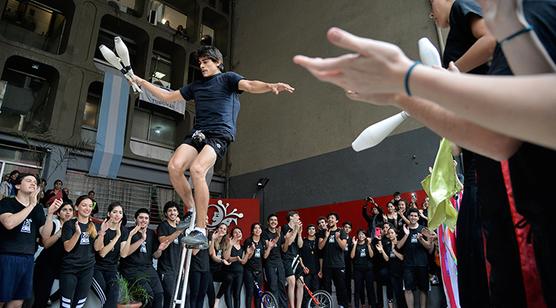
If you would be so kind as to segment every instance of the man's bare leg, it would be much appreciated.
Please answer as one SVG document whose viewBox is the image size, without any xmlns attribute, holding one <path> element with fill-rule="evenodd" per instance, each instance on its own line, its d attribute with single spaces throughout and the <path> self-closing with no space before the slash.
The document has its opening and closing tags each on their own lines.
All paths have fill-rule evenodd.
<svg viewBox="0 0 556 308">
<path fill-rule="evenodd" d="M 194 231 L 185 236 L 182 240 L 186 245 L 199 246 L 203 249 L 208 248 L 208 241 L 205 228 L 206 226 L 206 218 L 208 209 L 209 193 L 208 184 L 206 180 L 206 175 L 209 169 L 213 166 L 216 161 L 217 155 L 213 148 L 209 145 L 205 145 L 201 152 L 199 154 L 193 161 L 189 169 L 195 190 L 194 193 L 194 199 L 196 214 L 196 227 Z"/>
<path fill-rule="evenodd" d="M 181 144 L 176 150 L 168 163 L 168 169 L 170 181 L 173 187 L 189 210 L 194 208 L 194 200 L 191 188 L 185 176 L 185 170 L 187 170 L 198 155 L 197 150 L 193 147 L 187 144 Z"/>
<path fill-rule="evenodd" d="M 216 153 L 210 145 L 205 145 L 201 152 L 199 154 L 194 160 L 190 168 L 190 172 L 195 190 L 194 195 L 194 199 L 196 211 L 196 227 L 204 229 L 206 226 L 206 218 L 208 209 L 209 195 L 209 191 L 208 184 L 206 180 L 206 176 L 211 167 L 213 167 L 216 161 L 217 157 Z"/>
</svg>

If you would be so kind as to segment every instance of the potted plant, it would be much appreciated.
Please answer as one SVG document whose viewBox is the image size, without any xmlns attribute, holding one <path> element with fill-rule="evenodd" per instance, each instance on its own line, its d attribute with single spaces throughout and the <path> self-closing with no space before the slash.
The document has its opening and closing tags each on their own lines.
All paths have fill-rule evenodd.
<svg viewBox="0 0 556 308">
<path fill-rule="evenodd" d="M 125 278 L 118 274 L 117 282 L 119 290 L 118 308 L 140 308 L 143 304 L 148 302 L 151 298 L 150 294 L 138 283 L 147 278 L 140 278 L 131 283 Z"/>
</svg>

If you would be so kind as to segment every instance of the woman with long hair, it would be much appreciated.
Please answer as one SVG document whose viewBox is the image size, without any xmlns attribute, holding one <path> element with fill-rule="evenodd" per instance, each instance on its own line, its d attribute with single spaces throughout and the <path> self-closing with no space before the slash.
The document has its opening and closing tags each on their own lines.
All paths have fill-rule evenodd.
<svg viewBox="0 0 556 308">
<path fill-rule="evenodd" d="M 400 249 L 397 248 L 398 236 L 396 228 L 390 228 L 387 232 L 386 236 L 389 241 L 389 245 L 382 248 L 386 251 L 384 252 L 389 256 L 388 262 L 389 274 L 391 282 L 391 286 L 393 293 L 394 298 L 396 302 L 396 307 L 401 308 L 406 308 L 407 306 L 404 295 L 403 288 L 403 263 L 404 257 Z M 394 306 L 390 300 L 389 303 L 389 307 L 391 308 Z"/>
<path fill-rule="evenodd" d="M 60 239 L 62 235 L 62 228 L 63 224 L 73 218 L 73 205 L 64 202 L 56 212 L 56 218 L 52 221 L 54 225 L 51 236 L 42 243 L 44 248 L 35 261 L 33 280 L 34 300 L 33 307 L 39 308 L 46 307 L 49 299 L 53 282 L 60 277 L 60 271 L 64 250 L 63 244 Z"/>
<path fill-rule="evenodd" d="M 228 260 L 231 264 L 226 269 L 231 275 L 231 283 L 226 291 L 232 294 L 233 302 L 233 306 L 226 305 L 227 307 L 240 308 L 241 292 L 243 285 L 243 265 L 247 262 L 246 253 L 241 245 L 241 240 L 243 235 L 240 227 L 236 226 L 233 229 L 224 253 L 224 258 Z"/>
<path fill-rule="evenodd" d="M 229 293 L 225 292 L 231 280 L 231 276 L 228 272 L 223 270 L 223 269 L 231 264 L 223 257 L 223 249 L 225 248 L 228 226 L 221 222 L 213 232 L 209 246 L 210 264 L 209 283 L 207 291 L 207 295 L 210 308 L 214 308 L 218 306 L 218 302 L 224 294 L 227 307 L 231 307 L 231 298 L 229 298 Z M 216 295 L 213 282 L 222 282 L 218 293 Z"/>
<path fill-rule="evenodd" d="M 254 296 L 255 302 L 255 307 L 260 307 L 261 305 L 259 297 L 254 295 L 257 291 L 254 282 L 256 281 L 260 288 L 262 288 L 264 282 L 263 267 L 262 260 L 265 248 L 265 244 L 264 240 L 261 240 L 262 230 L 261 224 L 257 222 L 251 225 L 251 236 L 247 238 L 244 244 L 245 255 L 246 261 L 244 269 L 245 297 L 245 307 L 250 307 Z"/>
<path fill-rule="evenodd" d="M 88 196 L 84 195 L 77 199 L 75 205 L 75 210 L 77 213 L 77 217 L 64 223 L 62 230 L 62 239 L 65 252 L 63 257 L 60 278 L 61 302 L 61 307 L 83 307 L 86 301 L 88 292 L 91 286 L 94 271 L 95 257 L 93 243 L 97 236 L 97 231 L 95 225 L 89 220 L 92 210 L 93 202 Z"/>
<path fill-rule="evenodd" d="M 100 300 L 104 307 L 112 308 L 116 307 L 118 299 L 119 289 L 117 285 L 118 265 L 120 256 L 126 256 L 125 242 L 127 238 L 127 231 L 125 227 L 126 220 L 123 208 L 120 202 L 112 202 L 107 209 L 107 215 L 100 227 L 100 230 L 94 243 L 94 247 L 96 252 L 96 265 L 95 263 L 92 285 Z"/>
</svg>

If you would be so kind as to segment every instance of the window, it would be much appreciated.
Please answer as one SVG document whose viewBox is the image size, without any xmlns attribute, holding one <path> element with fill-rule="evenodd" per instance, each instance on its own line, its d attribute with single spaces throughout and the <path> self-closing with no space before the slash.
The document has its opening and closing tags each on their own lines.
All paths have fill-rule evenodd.
<svg viewBox="0 0 556 308">
<path fill-rule="evenodd" d="M 40 133 L 47 131 L 52 113 L 59 77 L 58 71 L 53 67 L 25 58 L 17 56 L 11 56 L 6 62 L 2 75 L 1 80 L 7 82 L 3 99 L 0 108 L 0 127 L 16 130 Z"/>
<path fill-rule="evenodd" d="M 103 83 L 97 81 L 92 83 L 89 87 L 87 98 L 83 115 L 82 124 L 83 126 L 87 126 L 89 128 L 98 128 L 98 116 L 100 108 L 101 99 L 102 93 Z"/>
<path fill-rule="evenodd" d="M 172 148 L 175 144 L 176 134 L 176 120 L 168 116 L 165 116 L 157 113 L 136 108 L 133 115 L 132 132 L 132 138 L 148 142 L 149 143 L 158 144 L 163 146 Z"/>
<path fill-rule="evenodd" d="M 183 47 L 175 43 L 157 36 L 154 41 L 150 72 L 150 76 L 154 78 L 151 81 L 159 83 L 159 85 L 165 88 L 176 89 L 180 88 L 184 81 L 184 72 L 186 64 L 186 53 Z"/>
<path fill-rule="evenodd" d="M 179 28 L 184 29 L 187 22 L 187 17 L 186 15 L 181 13 L 166 5 L 163 8 L 163 12 L 161 21 L 160 22 L 165 25 L 175 30 Z"/>
<path fill-rule="evenodd" d="M 47 51 L 56 54 L 62 54 L 65 50 L 68 40 L 71 21 L 75 7 L 72 1 L 7 0 L 0 24 L 0 32 L 7 38 L 11 40 L 20 42 L 32 47 Z"/>
</svg>

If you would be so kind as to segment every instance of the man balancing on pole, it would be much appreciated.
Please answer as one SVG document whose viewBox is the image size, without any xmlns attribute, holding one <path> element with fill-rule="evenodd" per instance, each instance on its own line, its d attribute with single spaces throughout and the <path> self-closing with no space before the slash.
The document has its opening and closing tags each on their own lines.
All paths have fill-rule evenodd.
<svg viewBox="0 0 556 308">
<path fill-rule="evenodd" d="M 194 127 L 192 131 L 175 151 L 168 164 L 169 177 L 174 188 L 190 212 L 196 209 L 196 228 L 182 240 L 186 245 L 204 248 L 209 246 L 205 230 L 209 195 L 208 183 L 205 178 L 208 171 L 215 164 L 217 157 L 223 157 L 230 142 L 234 140 L 236 129 L 236 122 L 240 107 L 239 96 L 243 91 L 251 93 L 263 93 L 272 92 L 276 94 L 285 91 L 292 93 L 295 89 L 286 83 L 269 83 L 253 80 L 247 80 L 242 76 L 234 72 L 223 72 L 223 56 L 217 48 L 210 46 L 203 46 L 197 50 L 197 59 L 204 78 L 187 85 L 176 91 L 167 92 L 138 77 L 134 77 L 134 81 L 162 101 L 171 102 L 183 99 L 188 100 L 195 99 L 196 118 Z M 194 195 L 184 173 L 188 168 L 195 190 Z"/>
</svg>

